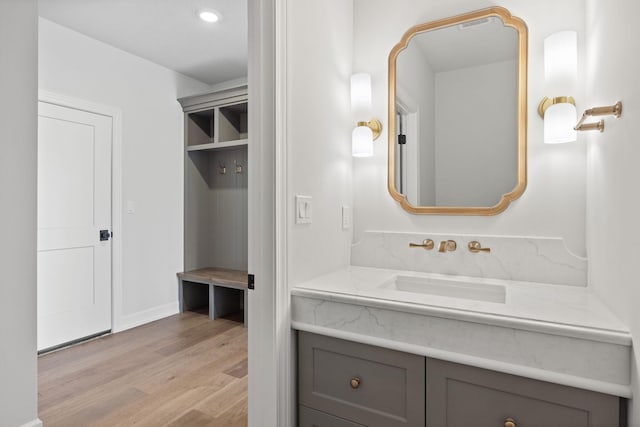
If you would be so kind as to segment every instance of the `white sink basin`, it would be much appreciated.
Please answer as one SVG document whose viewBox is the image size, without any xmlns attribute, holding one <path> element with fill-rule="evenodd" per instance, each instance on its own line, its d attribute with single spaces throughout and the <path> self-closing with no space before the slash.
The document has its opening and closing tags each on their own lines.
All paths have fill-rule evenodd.
<svg viewBox="0 0 640 427">
<path fill-rule="evenodd" d="M 399 291 L 458 298 L 501 303 L 505 303 L 505 286 L 496 284 L 480 283 L 461 279 L 447 278 L 419 277 L 399 275 L 382 284 L 380 288 L 397 290 Z"/>
</svg>

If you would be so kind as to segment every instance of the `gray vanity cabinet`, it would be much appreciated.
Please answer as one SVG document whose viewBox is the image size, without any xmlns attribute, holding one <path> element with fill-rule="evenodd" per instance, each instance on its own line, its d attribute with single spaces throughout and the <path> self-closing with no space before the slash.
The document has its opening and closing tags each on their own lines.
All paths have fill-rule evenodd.
<svg viewBox="0 0 640 427">
<path fill-rule="evenodd" d="M 427 426 L 452 427 L 501 427 L 505 426 L 522 427 L 615 427 L 619 425 L 619 398 L 613 396 L 534 380 L 502 373 L 433 359 L 427 359 L 426 366 L 427 383 L 426 388 L 426 414 Z M 509 424 L 508 419 L 511 419 L 513 424 Z"/>
<path fill-rule="evenodd" d="M 343 427 L 374 426 L 481 427 L 619 427 L 622 405 L 625 401 L 613 396 L 444 361 L 300 331 L 298 335 L 298 408 L 300 427 Z"/>
<path fill-rule="evenodd" d="M 361 424 L 358 424 L 341 418 L 330 415 L 326 413 L 308 408 L 302 405 L 299 405 L 299 420 L 298 427 L 365 427 Z"/>
<path fill-rule="evenodd" d="M 314 334 L 300 332 L 298 336 L 298 368 L 300 416 L 300 425 L 322 427 L 367 425 L 371 427 L 424 426 L 425 370 L 424 357 Z"/>
</svg>

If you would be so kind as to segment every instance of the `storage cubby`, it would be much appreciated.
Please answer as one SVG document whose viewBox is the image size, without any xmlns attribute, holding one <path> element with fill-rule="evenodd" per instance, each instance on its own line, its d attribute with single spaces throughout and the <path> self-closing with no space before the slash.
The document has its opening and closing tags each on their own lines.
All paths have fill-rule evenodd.
<svg viewBox="0 0 640 427">
<path fill-rule="evenodd" d="M 185 111 L 186 115 L 186 145 L 188 151 L 197 151 L 242 146 L 247 144 L 248 138 L 247 120 L 248 104 L 246 100 L 230 99 L 221 100 L 221 105 L 214 105 L 208 108 L 200 106 L 194 111 Z"/>
<path fill-rule="evenodd" d="M 219 128 L 218 141 L 222 142 L 238 140 L 246 140 L 248 135 L 247 130 L 247 110 L 248 104 L 245 102 L 226 106 L 218 108 L 219 116 Z"/>
<path fill-rule="evenodd" d="M 192 113 L 188 115 L 187 126 L 188 141 L 187 142 L 188 146 L 194 146 L 202 144 L 214 143 L 214 110 L 206 110 Z"/>
<path fill-rule="evenodd" d="M 248 187 L 247 146 L 248 142 L 247 121 L 247 91 L 245 87 L 230 90 L 180 99 L 185 115 L 184 270 L 178 274 L 181 288 L 181 309 L 190 309 L 192 296 L 206 293 L 192 290 L 199 285 L 210 286 L 209 305 L 215 299 L 215 306 L 224 306 L 225 310 L 209 310 L 212 318 L 216 312 L 228 312 L 227 307 L 236 306 L 238 310 L 243 309 L 246 293 L 248 238 Z M 234 276 L 232 281 L 224 279 L 227 274 Z M 195 280 L 199 276 L 207 278 Z"/>
</svg>

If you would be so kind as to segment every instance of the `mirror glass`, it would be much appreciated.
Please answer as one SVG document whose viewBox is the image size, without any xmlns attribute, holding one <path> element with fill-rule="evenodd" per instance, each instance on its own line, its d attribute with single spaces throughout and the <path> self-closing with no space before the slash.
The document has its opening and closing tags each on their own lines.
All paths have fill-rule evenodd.
<svg viewBox="0 0 640 427">
<path fill-rule="evenodd" d="M 389 156 L 389 191 L 408 210 L 415 213 L 466 214 L 491 215 L 502 211 L 525 190 L 526 181 L 526 25 L 504 9 L 496 7 L 420 25 L 409 30 L 390 55 Z"/>
</svg>

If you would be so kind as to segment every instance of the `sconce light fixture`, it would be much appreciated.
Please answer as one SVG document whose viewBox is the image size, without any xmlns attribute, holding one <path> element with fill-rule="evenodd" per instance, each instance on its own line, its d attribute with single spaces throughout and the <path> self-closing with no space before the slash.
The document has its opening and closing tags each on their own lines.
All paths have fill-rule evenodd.
<svg viewBox="0 0 640 427">
<path fill-rule="evenodd" d="M 544 58 L 545 78 L 547 89 L 555 94 L 572 93 L 575 89 L 577 77 L 577 33 L 573 31 L 561 31 L 547 37 L 544 41 Z M 544 143 L 562 143 L 575 141 L 577 137 L 574 127 L 577 117 L 574 97 L 567 95 L 550 98 L 544 97 L 538 107 L 538 112 L 544 120 Z"/>
<path fill-rule="evenodd" d="M 544 143 L 560 143 L 577 141 L 577 131 L 599 130 L 601 133 L 604 129 L 604 119 L 594 123 L 584 123 L 588 117 L 595 116 L 613 115 L 617 118 L 621 116 L 622 108 L 621 101 L 611 106 L 597 107 L 586 110 L 578 123 L 574 126 L 576 122 L 576 110 L 574 97 L 569 96 L 560 96 L 552 98 L 544 97 L 538 107 L 538 113 L 544 120 Z M 572 93 L 575 89 L 577 77 L 577 33 L 573 31 L 562 31 L 548 36 L 544 42 L 544 57 L 545 77 L 547 89 L 555 93 Z"/>
<path fill-rule="evenodd" d="M 353 130 L 352 137 L 352 155 L 355 157 L 369 157 L 373 155 L 373 141 L 379 137 L 382 130 L 382 126 L 379 120 L 374 118 L 368 121 L 357 121 L 357 127 Z M 356 117 L 361 118 L 370 117 L 372 113 L 371 78 L 369 74 L 363 73 L 358 73 L 351 76 L 351 103 L 352 111 Z"/>
</svg>

